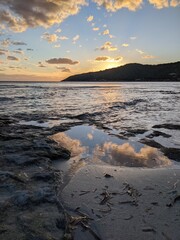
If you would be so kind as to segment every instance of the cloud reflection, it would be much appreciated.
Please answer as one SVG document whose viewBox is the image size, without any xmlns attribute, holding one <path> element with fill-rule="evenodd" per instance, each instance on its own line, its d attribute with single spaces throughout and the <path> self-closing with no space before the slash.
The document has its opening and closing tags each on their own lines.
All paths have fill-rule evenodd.
<svg viewBox="0 0 180 240">
<path fill-rule="evenodd" d="M 88 132 L 87 137 L 89 140 L 93 140 L 93 136 L 90 132 L 89 134 Z"/>
<path fill-rule="evenodd" d="M 58 143 L 61 146 L 67 149 L 71 152 L 71 157 L 86 158 L 88 162 L 94 163 L 105 162 L 111 165 L 119 166 L 136 167 L 146 167 L 150 168 L 154 167 L 167 166 L 171 165 L 171 161 L 161 152 L 157 149 L 144 145 L 137 151 L 138 144 L 134 143 L 136 147 L 134 147 L 128 142 L 113 142 L 109 136 L 105 134 L 99 135 L 99 131 L 96 130 L 92 132 L 91 126 L 89 132 L 87 131 L 87 127 L 84 127 L 84 138 L 82 133 L 80 134 L 79 139 L 73 139 L 68 135 L 64 133 L 58 133 L 52 136 L 52 139 Z M 70 129 L 71 133 L 73 132 L 73 129 Z"/>
<path fill-rule="evenodd" d="M 87 151 L 87 147 L 82 146 L 80 141 L 76 139 L 73 139 L 68 136 L 64 133 L 58 133 L 54 135 L 53 134 L 52 139 L 55 141 L 61 146 L 67 149 L 71 152 L 71 157 L 75 157 L 81 154 L 82 154 Z"/>
<path fill-rule="evenodd" d="M 100 152 L 97 145 L 97 149 L 95 149 L 95 152 L 98 152 L 98 156 L 101 151 L 101 156 L 103 157 L 105 161 L 113 165 L 125 166 L 134 167 L 149 167 L 162 166 L 166 166 L 171 164 L 170 160 L 165 157 L 161 152 L 156 149 L 151 147 L 145 146 L 138 152 L 136 152 L 134 148 L 128 143 L 123 143 L 125 144 L 120 145 L 110 142 L 105 142 Z"/>
</svg>

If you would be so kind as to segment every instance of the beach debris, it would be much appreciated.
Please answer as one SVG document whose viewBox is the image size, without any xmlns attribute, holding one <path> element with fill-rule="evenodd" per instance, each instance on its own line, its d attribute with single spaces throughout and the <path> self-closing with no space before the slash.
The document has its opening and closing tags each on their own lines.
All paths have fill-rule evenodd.
<svg viewBox="0 0 180 240">
<path fill-rule="evenodd" d="M 122 201 L 118 203 L 121 204 L 129 204 L 137 206 L 137 202 L 133 200 L 134 201 L 129 200 L 131 201 Z"/>
<path fill-rule="evenodd" d="M 157 202 L 151 202 L 152 205 L 157 206 L 160 204 Z"/>
<path fill-rule="evenodd" d="M 146 227 L 141 230 L 144 232 L 151 232 L 156 233 L 155 229 L 151 227 Z"/>
<path fill-rule="evenodd" d="M 166 204 L 167 207 L 171 207 L 178 201 L 180 201 L 180 195 L 176 195 L 172 200 L 171 202 Z"/>
<path fill-rule="evenodd" d="M 110 178 L 114 176 L 111 175 L 106 173 L 104 176 L 106 178 Z"/>
<path fill-rule="evenodd" d="M 143 189 L 146 190 L 153 190 L 155 189 L 149 186 L 147 186 Z"/>
<path fill-rule="evenodd" d="M 89 224 L 89 220 L 94 220 L 88 216 L 88 215 L 84 213 L 79 211 L 79 208 L 77 208 L 76 211 L 79 215 L 74 216 L 67 213 L 67 211 L 63 212 L 65 213 L 66 222 L 66 226 L 65 230 L 64 239 L 70 240 L 73 239 L 72 236 L 72 231 L 78 227 L 79 226 L 80 226 L 84 229 L 89 231 L 94 238 L 96 240 L 102 240 L 97 234 L 91 227 Z"/>
<path fill-rule="evenodd" d="M 83 191 L 83 189 L 79 195 L 80 196 L 90 193 L 92 191 Z"/>
<path fill-rule="evenodd" d="M 103 198 L 100 203 L 100 205 L 104 205 L 105 204 L 112 198 L 110 193 L 106 190 L 102 193 L 100 194 L 104 197 Z"/>
<path fill-rule="evenodd" d="M 127 191 L 125 192 L 129 193 L 127 194 L 134 198 L 136 199 L 138 197 L 142 195 L 138 192 L 138 190 L 133 187 L 133 186 L 126 182 L 122 184 L 125 185 L 124 189 L 122 189 Z"/>
<path fill-rule="evenodd" d="M 179 180 L 178 180 L 174 183 L 173 188 L 176 189 L 177 187 L 178 182 L 179 184 Z"/>
<path fill-rule="evenodd" d="M 131 220 L 133 217 L 133 215 L 129 215 L 131 216 L 124 218 L 124 220 Z"/>
</svg>

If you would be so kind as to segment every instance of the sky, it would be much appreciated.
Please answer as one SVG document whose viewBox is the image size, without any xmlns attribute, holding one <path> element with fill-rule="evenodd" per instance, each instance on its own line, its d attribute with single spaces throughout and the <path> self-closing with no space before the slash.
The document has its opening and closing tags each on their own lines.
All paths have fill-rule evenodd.
<svg viewBox="0 0 180 240">
<path fill-rule="evenodd" d="M 0 81 L 61 81 L 69 76 L 86 72 L 102 70 L 120 66 L 129 63 L 156 64 L 180 61 L 180 0 L 71 0 L 0 0 Z"/>
</svg>

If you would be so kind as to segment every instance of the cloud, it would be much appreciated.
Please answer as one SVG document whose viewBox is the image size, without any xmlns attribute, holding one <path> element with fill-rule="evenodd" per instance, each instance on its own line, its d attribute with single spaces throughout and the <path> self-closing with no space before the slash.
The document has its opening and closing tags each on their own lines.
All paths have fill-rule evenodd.
<svg viewBox="0 0 180 240">
<path fill-rule="evenodd" d="M 9 51 L 5 49 L 0 49 L 0 55 L 4 55 Z"/>
<path fill-rule="evenodd" d="M 21 50 L 14 50 L 13 53 L 19 54 L 23 54 L 25 53 Z"/>
<path fill-rule="evenodd" d="M 9 39 L 11 38 L 6 38 L 8 39 L 5 39 L 1 41 L 1 45 L 4 47 L 9 47 L 11 45 L 19 46 L 28 45 L 24 42 L 20 41 L 13 41 Z"/>
<path fill-rule="evenodd" d="M 7 60 L 18 61 L 20 60 L 16 57 L 14 56 L 13 56 L 7 56 Z"/>
<path fill-rule="evenodd" d="M 10 9 L 8 9 L 9 11 L 5 10 L 2 8 L 0 11 L 0 18 L 1 26 L 4 27 L 2 24 L 3 23 L 5 23 L 12 31 L 17 32 L 23 32 L 27 27 L 27 25 L 24 19 L 22 18 L 18 18 L 17 15 L 16 17 L 14 12 L 14 16 L 11 12 L 10 13 Z M 7 8 L 8 6 L 8 5 L 6 6 L 5 3 L 7 1 L 1 1 L 0 6 L 2 5 L 3 6 L 4 4 Z"/>
<path fill-rule="evenodd" d="M 89 22 L 93 21 L 94 17 L 91 15 L 87 18 L 87 22 Z"/>
<path fill-rule="evenodd" d="M 88 132 L 87 137 L 89 140 L 93 140 L 94 136 L 93 138 L 93 134 L 89 133 Z"/>
<path fill-rule="evenodd" d="M 11 44 L 14 45 L 19 46 L 24 45 L 28 45 L 24 42 L 20 41 L 12 41 Z"/>
<path fill-rule="evenodd" d="M 130 37 L 131 40 L 136 40 L 138 38 L 135 36 Z"/>
<path fill-rule="evenodd" d="M 55 42 L 57 42 L 58 38 L 59 37 L 55 34 L 50 34 L 46 32 L 47 33 L 45 33 L 40 37 L 50 43 Z"/>
<path fill-rule="evenodd" d="M 29 1 L 19 0 L 0 0 L 0 19 L 1 25 L 4 24 L 8 27 L 15 32 L 21 32 L 25 30 L 30 27 L 36 27 L 41 26 L 46 28 L 52 26 L 52 25 L 61 23 L 64 20 L 71 15 L 77 14 L 82 6 L 87 5 L 86 0 L 65 0 L 67 1 L 61 0 L 33 0 Z"/>
<path fill-rule="evenodd" d="M 110 34 L 109 35 L 110 38 L 115 38 L 115 36 Z"/>
<path fill-rule="evenodd" d="M 43 68 L 47 67 L 41 62 L 38 62 L 38 67 Z"/>
<path fill-rule="evenodd" d="M 103 146 L 101 151 L 105 154 L 109 156 L 107 158 L 107 162 L 108 162 L 115 165 L 137 167 L 149 167 L 162 166 L 166 166 L 171 165 L 171 161 L 165 157 L 162 153 L 155 148 L 150 147 L 146 146 L 141 148 L 139 152 L 136 152 L 134 148 L 128 143 L 123 143 L 125 144 L 120 145 L 110 142 L 106 142 Z"/>
<path fill-rule="evenodd" d="M 60 28 L 59 28 L 54 32 L 59 33 L 62 31 Z"/>
<path fill-rule="evenodd" d="M 145 55 L 141 57 L 144 59 L 152 59 L 157 58 L 155 56 L 151 55 Z"/>
<path fill-rule="evenodd" d="M 98 4 L 98 6 L 102 6 L 106 8 L 107 11 L 111 11 L 113 12 L 118 11 L 118 10 L 123 8 L 127 8 L 128 10 L 135 11 L 139 9 L 143 6 L 144 0 L 135 0 L 137 1 L 131 0 L 92 0 Z M 160 9 L 166 7 L 176 7 L 180 5 L 180 1 L 178 0 L 148 0 L 150 4 L 154 5 L 157 9 Z"/>
<path fill-rule="evenodd" d="M 137 1 L 131 0 L 112 0 L 114 1 L 106 0 L 92 0 L 98 4 L 98 6 L 104 6 L 107 10 L 108 11 L 112 11 L 114 12 L 118 10 L 123 8 L 127 8 L 132 11 L 134 11 L 140 8 L 141 8 L 141 6 L 143 2 L 143 0 L 135 0 Z"/>
<path fill-rule="evenodd" d="M 22 67 L 14 66 L 9 66 L 9 68 L 14 70 L 17 69 L 22 69 Z"/>
<path fill-rule="evenodd" d="M 69 38 L 65 36 L 60 36 L 59 39 L 62 40 L 68 40 Z"/>
<path fill-rule="evenodd" d="M 168 0 L 150 0 L 148 1 L 156 7 L 156 8 L 160 9 L 164 7 L 168 7 L 169 5 L 169 4 Z"/>
<path fill-rule="evenodd" d="M 69 72 L 71 72 L 69 68 L 63 67 L 57 67 L 55 68 L 61 70 L 61 72 L 71 73 Z"/>
<path fill-rule="evenodd" d="M 148 54 L 141 50 L 137 49 L 136 48 L 136 52 L 138 52 L 141 56 L 142 59 L 152 59 L 157 58 L 155 56 L 151 55 Z"/>
<path fill-rule="evenodd" d="M 4 47 L 8 47 L 11 43 L 11 42 L 9 38 L 8 39 L 2 40 L 1 45 Z"/>
<path fill-rule="evenodd" d="M 103 44 L 100 48 L 96 48 L 98 49 L 104 51 L 102 50 L 113 51 L 117 51 L 118 50 L 117 47 L 113 46 L 111 42 L 105 42 L 104 45 Z"/>
<path fill-rule="evenodd" d="M 0 55 L 5 55 L 5 52 L 0 50 Z"/>
<path fill-rule="evenodd" d="M 171 8 L 172 7 L 176 7 L 180 5 L 180 1 L 178 0 L 172 0 L 170 3 Z"/>
<path fill-rule="evenodd" d="M 86 147 L 82 146 L 80 141 L 75 139 L 73 139 L 68 136 L 64 133 L 58 133 L 54 135 L 50 138 L 52 139 L 58 143 L 59 145 L 67 149 L 71 152 L 71 157 L 74 157 L 79 155 L 85 152 L 86 151 Z"/>
<path fill-rule="evenodd" d="M 93 30 L 94 31 L 99 31 L 99 28 L 98 27 L 94 27 Z"/>
<path fill-rule="evenodd" d="M 126 43 L 125 43 L 121 45 L 123 46 L 121 47 L 128 47 L 130 45 Z"/>
<path fill-rule="evenodd" d="M 62 46 L 60 44 L 56 44 L 55 46 L 54 44 L 54 48 L 60 48 Z"/>
<path fill-rule="evenodd" d="M 166 0 L 149 0 L 149 3 L 153 5 L 158 9 L 166 8 L 172 6 L 170 7 L 175 7 L 180 6 L 180 1 L 178 0 L 170 0 L 172 1 Z"/>
<path fill-rule="evenodd" d="M 110 58 L 107 56 L 100 56 L 96 58 L 95 61 L 98 61 L 103 62 L 108 60 Z"/>
<path fill-rule="evenodd" d="M 79 41 L 80 36 L 79 35 L 75 35 L 77 36 L 73 37 L 73 43 L 75 44 L 78 39 Z"/>
<path fill-rule="evenodd" d="M 166 8 L 170 6 L 173 7 L 178 7 L 176 6 L 180 5 L 180 1 L 176 0 L 170 0 L 172 1 L 166 0 L 149 0 L 149 3 L 153 5 L 158 9 Z"/>
<path fill-rule="evenodd" d="M 39 27 L 39 26 L 47 28 L 52 26 L 55 24 L 59 24 L 63 22 L 67 18 L 72 15 L 77 14 L 80 10 L 82 6 L 88 5 L 88 0 L 34 0 L 27 0 L 29 1 L 21 0 L 0 0 L 0 25 L 4 28 L 8 27 L 10 29 L 15 32 L 22 32 L 29 28 Z M 111 11 L 114 12 L 120 10 L 118 9 L 126 8 L 129 10 L 134 11 L 141 8 L 145 1 L 141 0 L 93 0 L 97 5 L 105 7 L 107 11 Z M 149 3 L 154 5 L 158 9 L 165 7 L 176 7 L 180 5 L 179 0 L 149 0 Z M 86 21 L 93 21 L 93 16 L 89 16 Z"/>
<path fill-rule="evenodd" d="M 66 58 L 54 58 L 52 59 L 46 60 L 47 63 L 52 64 L 65 64 L 74 65 L 80 63 L 78 61 L 74 61 L 70 59 Z"/>
<path fill-rule="evenodd" d="M 136 48 L 136 52 L 137 52 L 142 55 L 143 54 L 144 54 L 146 53 L 141 50 L 137 49 Z"/>
<path fill-rule="evenodd" d="M 99 56 L 94 60 L 97 62 L 120 62 L 124 59 L 123 58 L 122 56 L 115 57 L 117 58 L 112 58 L 108 56 Z"/>
<path fill-rule="evenodd" d="M 103 35 L 109 35 L 110 31 L 109 33 L 109 29 L 107 29 L 103 31 L 102 34 Z"/>
</svg>

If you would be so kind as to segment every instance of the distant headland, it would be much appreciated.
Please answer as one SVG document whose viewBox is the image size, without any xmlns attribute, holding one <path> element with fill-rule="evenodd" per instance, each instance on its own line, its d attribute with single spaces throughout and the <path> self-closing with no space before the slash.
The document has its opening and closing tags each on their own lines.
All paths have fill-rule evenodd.
<svg viewBox="0 0 180 240">
<path fill-rule="evenodd" d="M 84 81 L 99 82 L 121 82 L 126 81 L 131 82 L 135 81 L 139 82 L 148 81 L 161 81 L 159 82 L 171 81 L 180 82 L 180 61 L 177 61 L 179 62 L 154 65 L 146 65 L 135 63 L 126 64 L 126 65 L 115 68 L 105 70 L 101 71 L 84 73 L 76 75 L 71 76 L 63 80 L 64 81 L 78 81 L 82 82 L 80 81 L 86 82 Z"/>
</svg>

